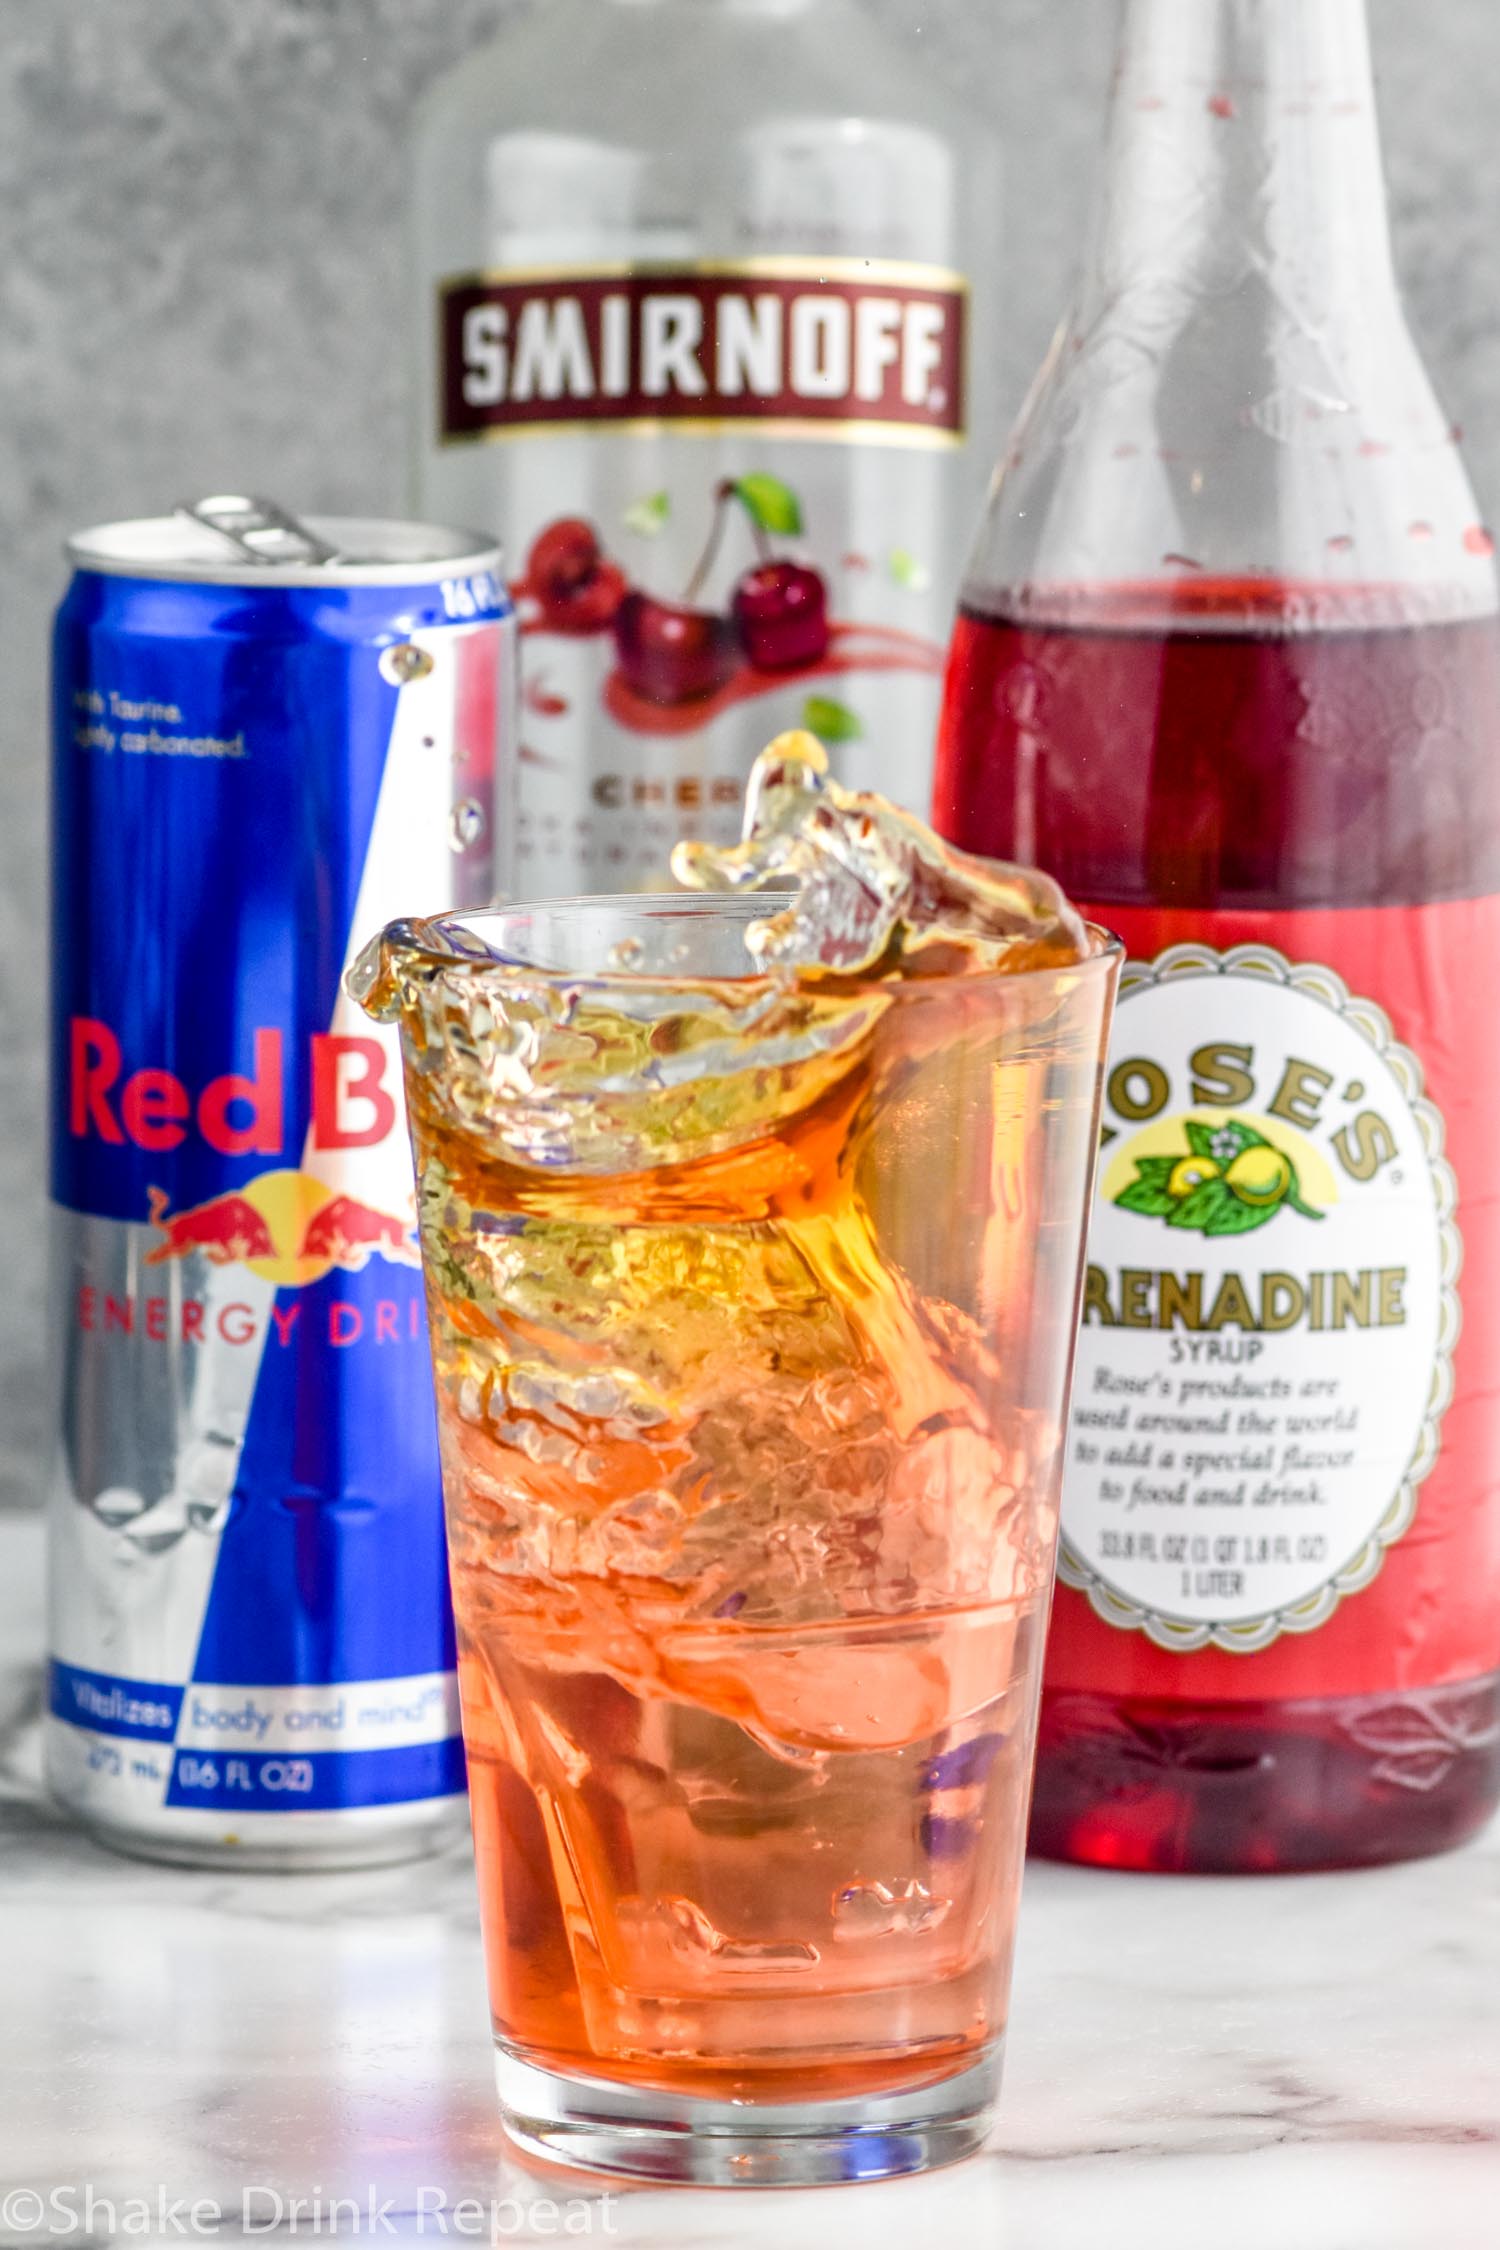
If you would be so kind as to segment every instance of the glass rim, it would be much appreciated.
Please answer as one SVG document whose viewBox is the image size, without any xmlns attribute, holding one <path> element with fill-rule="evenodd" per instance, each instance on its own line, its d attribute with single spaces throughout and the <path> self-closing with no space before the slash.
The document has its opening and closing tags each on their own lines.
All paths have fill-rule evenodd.
<svg viewBox="0 0 1500 2250">
<path fill-rule="evenodd" d="M 587 987 L 623 991 L 701 991 L 706 987 L 747 994 L 808 973 L 805 969 L 766 969 L 735 976 L 685 970 L 671 973 L 622 967 L 562 968 L 499 956 L 451 952 L 421 943 L 420 931 L 477 925 L 546 914 L 579 916 L 592 911 L 691 918 L 715 916 L 742 922 L 767 918 L 794 894 L 790 885 L 785 891 L 606 893 L 579 894 L 453 910 L 387 923 L 381 935 L 399 932 L 402 950 L 436 971 L 457 972 L 505 983 L 524 979 L 567 988 Z M 1018 987 L 1064 976 L 1103 974 L 1127 957 L 1127 947 L 1116 932 L 1084 915 L 1084 926 L 1095 943 L 1094 950 L 1078 961 L 1011 969 L 996 965 L 901 978 L 833 968 L 813 972 L 829 985 L 851 991 L 912 992 L 999 985 Z"/>
</svg>

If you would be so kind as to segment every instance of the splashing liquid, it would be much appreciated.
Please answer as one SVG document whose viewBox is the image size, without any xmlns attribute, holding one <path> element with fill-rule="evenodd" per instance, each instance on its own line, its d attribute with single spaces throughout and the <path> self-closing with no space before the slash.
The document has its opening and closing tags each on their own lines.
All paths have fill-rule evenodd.
<svg viewBox="0 0 1500 2250">
<path fill-rule="evenodd" d="M 781 913 L 749 929 L 746 948 L 762 966 L 911 976 L 996 968 L 1016 972 L 1081 960 L 1093 949 L 1088 933 L 1056 883 L 1032 871 L 971 857 L 942 844 L 922 823 L 878 796 L 844 790 L 829 778 L 827 755 L 814 735 L 798 730 L 779 737 L 757 760 L 747 793 L 744 842 L 732 848 L 684 842 L 673 851 L 673 873 L 689 889 L 731 892 L 794 884 L 796 900 Z"/>
</svg>

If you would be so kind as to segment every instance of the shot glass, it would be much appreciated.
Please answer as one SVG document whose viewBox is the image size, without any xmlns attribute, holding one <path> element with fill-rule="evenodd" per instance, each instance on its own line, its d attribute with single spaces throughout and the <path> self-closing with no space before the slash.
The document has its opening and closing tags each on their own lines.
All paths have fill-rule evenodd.
<svg viewBox="0 0 1500 2250">
<path fill-rule="evenodd" d="M 1119 949 L 1097 932 L 1092 957 L 1065 968 L 861 979 L 762 975 L 743 943 L 763 899 L 591 899 L 391 927 L 364 981 L 366 1005 L 401 1022 L 437 1391 L 463 1709 L 500 2104 L 516 2142 L 572 2164 L 659 2179 L 801 2185 L 905 2173 L 964 2155 L 983 2140 L 999 2085 L 1102 1069 Z"/>
</svg>

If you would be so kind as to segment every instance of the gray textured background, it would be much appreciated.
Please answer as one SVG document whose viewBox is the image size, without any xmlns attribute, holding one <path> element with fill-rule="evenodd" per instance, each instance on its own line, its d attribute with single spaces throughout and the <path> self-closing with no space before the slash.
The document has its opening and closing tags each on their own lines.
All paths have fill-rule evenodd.
<svg viewBox="0 0 1500 2250">
<path fill-rule="evenodd" d="M 187 491 L 247 485 L 328 509 L 397 505 L 403 484 L 401 209 L 407 111 L 428 80 L 491 33 L 522 0 L 0 0 L 0 640 L 7 690 L 0 704 L 0 1191 L 9 1218 L 0 1291 L 0 1500 L 33 1497 L 46 1408 L 42 1231 L 44 706 L 46 618 L 62 582 L 58 543 L 69 527 L 154 509 Z M 1432 366 L 1468 437 L 1483 500 L 1500 503 L 1500 13 L 1494 0 L 1373 0 L 1401 263 Z M 870 0 L 890 25 L 904 27 L 971 98 L 984 90 L 1007 148 L 1009 188 L 1003 286 L 1010 309 L 1007 392 L 1016 401 L 1064 299 L 1092 169 L 1113 24 L 1113 0 Z"/>
</svg>

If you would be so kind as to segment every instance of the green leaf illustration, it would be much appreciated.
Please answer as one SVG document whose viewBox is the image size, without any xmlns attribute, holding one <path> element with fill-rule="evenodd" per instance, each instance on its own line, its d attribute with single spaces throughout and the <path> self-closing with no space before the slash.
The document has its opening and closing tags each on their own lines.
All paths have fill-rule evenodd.
<svg viewBox="0 0 1500 2250">
<path fill-rule="evenodd" d="M 1139 1178 L 1127 1187 L 1116 1199 L 1118 1207 L 1152 1217 L 1169 1217 L 1176 1209 L 1178 1200 L 1163 1186 Z"/>
<path fill-rule="evenodd" d="M 1241 1119 L 1230 1119 L 1209 1128 L 1211 1139 L 1217 1139 L 1226 1145 L 1232 1140 L 1235 1144 L 1234 1154 L 1240 1154 L 1247 1148 L 1272 1146 L 1267 1140 Z"/>
<path fill-rule="evenodd" d="M 887 560 L 888 572 L 894 583 L 905 590 L 917 593 L 926 592 L 931 584 L 931 571 L 906 549 L 891 550 Z"/>
<path fill-rule="evenodd" d="M 1202 1183 L 1179 1201 L 1169 1221 L 1173 1227 L 1205 1232 L 1210 1231 L 1210 1222 L 1227 1208 L 1236 1208 L 1236 1199 L 1221 1179 L 1216 1178 Z"/>
<path fill-rule="evenodd" d="M 1136 1158 L 1136 1170 L 1141 1179 L 1165 1186 L 1170 1180 L 1180 1159 L 1168 1155 Z"/>
<path fill-rule="evenodd" d="M 803 528 L 802 510 L 797 496 L 788 485 L 768 473 L 754 472 L 738 479 L 732 489 L 758 527 L 770 535 L 798 536 Z"/>
<path fill-rule="evenodd" d="M 669 492 L 662 490 L 639 499 L 626 509 L 622 519 L 626 529 L 643 537 L 657 537 L 665 527 L 671 515 L 671 504 Z"/>
<path fill-rule="evenodd" d="M 1287 1207 L 1316 1222 L 1324 1215 L 1304 1200 L 1297 1174 L 1287 1151 L 1239 1118 L 1206 1122 L 1182 1119 L 1185 1148 L 1179 1153 L 1136 1158 L 1134 1179 L 1115 1199 L 1118 1206 L 1146 1216 L 1163 1218 L 1172 1227 L 1213 1237 L 1233 1237 L 1259 1230 Z M 1229 1173 L 1250 1150 L 1270 1150 L 1274 1163 L 1240 1168 L 1247 1176 L 1231 1184 Z M 1207 1173 L 1184 1193 L 1173 1192 L 1200 1170 Z"/>
<path fill-rule="evenodd" d="M 1239 1202 L 1231 1193 L 1226 1205 L 1216 1210 L 1203 1229 L 1206 1236 L 1213 1237 L 1245 1234 L 1267 1224 L 1275 1215 L 1280 1206 L 1274 1205 L 1259 1208 Z"/>
<path fill-rule="evenodd" d="M 842 743 L 855 741 L 863 738 L 864 728 L 859 716 L 847 706 L 832 699 L 814 696 L 807 699 L 803 707 L 802 724 L 826 743 Z"/>
</svg>

